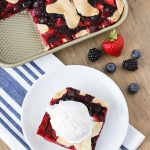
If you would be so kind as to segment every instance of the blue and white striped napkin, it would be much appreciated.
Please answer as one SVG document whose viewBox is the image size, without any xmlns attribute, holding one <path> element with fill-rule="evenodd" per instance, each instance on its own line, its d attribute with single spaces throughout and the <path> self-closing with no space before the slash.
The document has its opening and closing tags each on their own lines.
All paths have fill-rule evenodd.
<svg viewBox="0 0 150 150">
<path fill-rule="evenodd" d="M 57 59 L 54 55 L 51 54 L 49 55 L 41 58 L 31 62 L 15 68 L 7 68 L 1 67 L 0 70 L 0 124 L 0 138 L 7 143 L 9 147 L 13 150 L 30 150 L 29 146 L 26 142 L 23 135 L 20 118 L 21 118 L 22 108 L 23 101 L 26 94 L 30 89 L 33 84 L 43 75 L 46 73 L 53 71 L 60 66 L 64 65 L 62 62 Z M 129 126 L 128 132 L 124 142 L 120 148 L 122 150 L 133 150 L 137 149 L 139 145 L 143 142 L 144 138 L 145 138 L 143 134 L 142 134 L 130 125 Z"/>
</svg>

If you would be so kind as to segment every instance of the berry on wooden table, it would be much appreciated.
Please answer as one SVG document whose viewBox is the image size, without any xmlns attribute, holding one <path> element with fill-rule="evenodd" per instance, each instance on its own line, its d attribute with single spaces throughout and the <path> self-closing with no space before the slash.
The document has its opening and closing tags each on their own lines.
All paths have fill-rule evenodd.
<svg viewBox="0 0 150 150">
<path fill-rule="evenodd" d="M 91 50 L 90 48 L 88 55 L 88 59 L 93 62 L 97 60 L 99 60 L 100 56 L 101 58 L 102 52 L 96 48 L 92 48 Z"/>
<path fill-rule="evenodd" d="M 128 88 L 128 92 L 132 94 L 136 94 L 139 90 L 139 85 L 136 83 L 131 83 Z"/>
<path fill-rule="evenodd" d="M 110 73 L 114 73 L 115 72 L 117 67 L 116 66 L 114 63 L 110 63 L 106 64 L 105 68 L 106 72 Z"/>
<path fill-rule="evenodd" d="M 133 50 L 131 55 L 132 57 L 132 58 L 136 59 L 140 58 L 141 54 L 142 53 L 138 50 Z"/>
<path fill-rule="evenodd" d="M 119 56 L 121 55 L 122 50 L 124 46 L 124 41 L 123 37 L 114 30 L 110 32 L 109 38 L 103 41 L 102 44 L 102 48 L 106 54 L 107 53 L 109 55 L 118 57 Z"/>
<path fill-rule="evenodd" d="M 130 59 L 123 61 L 122 65 L 123 69 L 125 69 L 129 71 L 134 71 L 138 69 L 138 63 L 136 59 Z"/>
</svg>

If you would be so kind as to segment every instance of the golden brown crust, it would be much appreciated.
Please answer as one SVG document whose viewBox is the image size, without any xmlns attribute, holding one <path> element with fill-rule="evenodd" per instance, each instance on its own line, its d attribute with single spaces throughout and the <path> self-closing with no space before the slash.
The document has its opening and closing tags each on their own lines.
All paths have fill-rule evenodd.
<svg viewBox="0 0 150 150">
<path fill-rule="evenodd" d="M 102 106 L 108 108 L 108 103 L 105 101 L 103 101 L 97 98 L 94 98 L 92 101 L 92 103 L 100 104 Z"/>
<path fill-rule="evenodd" d="M 67 147 L 73 146 L 72 145 L 76 147 L 77 150 L 91 150 L 91 138 L 96 136 L 99 135 L 100 132 L 102 128 L 103 124 L 103 122 L 94 122 L 94 126 L 92 132 L 92 136 L 82 141 L 81 143 L 77 144 L 72 144 L 68 142 L 62 138 L 59 137 L 57 140 L 58 143 L 63 145 Z"/>
<path fill-rule="evenodd" d="M 84 92 L 80 91 L 80 95 L 85 96 L 87 94 Z"/>
<path fill-rule="evenodd" d="M 124 4 L 122 0 L 116 0 L 117 9 L 114 13 L 112 17 L 108 17 L 108 19 L 112 22 L 117 22 L 120 18 L 121 14 L 122 15 L 124 8 Z"/>
<path fill-rule="evenodd" d="M 73 146 L 77 149 L 75 150 L 92 150 L 91 143 L 91 138 L 96 136 L 99 135 L 100 132 L 102 128 L 103 124 L 103 122 L 97 122 L 93 121 L 94 127 L 93 125 L 92 135 L 88 138 L 77 144 L 71 143 L 70 143 L 62 138 L 60 136 L 57 140 L 58 143 L 67 147 Z M 67 91 L 67 89 L 63 89 L 65 90 L 62 90 L 56 93 L 54 97 L 52 98 L 57 99 L 58 99 L 62 97 Z M 102 105 L 104 107 L 108 107 L 108 106 L 107 102 L 100 100 L 96 98 L 94 98 L 92 102 L 94 103 L 98 103 Z M 85 96 L 87 94 L 84 92 L 80 92 L 80 96 L 81 95 Z"/>
<path fill-rule="evenodd" d="M 58 143 L 67 147 L 69 147 L 73 145 L 62 138 L 59 137 L 57 140 Z"/>
<path fill-rule="evenodd" d="M 66 22 L 68 26 L 68 27 L 72 29 L 77 27 L 80 20 L 80 16 L 79 16 L 73 3 L 74 2 L 70 2 L 69 0 L 59 0 L 54 3 L 50 4 L 49 3 L 46 7 L 47 14 L 48 13 L 50 13 L 63 14 L 65 18 Z"/>
<path fill-rule="evenodd" d="M 99 14 L 99 10 L 96 8 L 95 8 L 88 3 L 88 0 L 73 0 L 74 4 L 77 9 L 78 13 L 79 13 L 83 16 L 89 17 L 90 16 L 94 16 Z"/>
<path fill-rule="evenodd" d="M 91 137 L 90 137 L 86 139 L 81 142 L 82 143 L 76 144 L 74 145 L 76 149 L 77 150 L 92 150 L 91 143 Z"/>
<path fill-rule="evenodd" d="M 99 135 L 100 132 L 102 128 L 103 124 L 103 122 L 94 122 L 94 127 L 92 133 L 92 137 L 94 137 L 98 135 Z"/>
<path fill-rule="evenodd" d="M 8 2 L 12 4 L 14 4 L 18 3 L 19 0 L 5 0 Z"/>
<path fill-rule="evenodd" d="M 58 99 L 62 97 L 67 91 L 67 89 L 63 89 L 65 90 L 58 91 L 54 96 L 53 99 Z"/>
<path fill-rule="evenodd" d="M 37 28 L 38 28 L 40 34 L 45 34 L 47 31 L 48 33 L 49 27 L 45 24 L 37 24 Z"/>
<path fill-rule="evenodd" d="M 75 37 L 78 38 L 86 35 L 90 33 L 86 30 L 81 30 L 80 32 L 76 33 Z"/>
</svg>

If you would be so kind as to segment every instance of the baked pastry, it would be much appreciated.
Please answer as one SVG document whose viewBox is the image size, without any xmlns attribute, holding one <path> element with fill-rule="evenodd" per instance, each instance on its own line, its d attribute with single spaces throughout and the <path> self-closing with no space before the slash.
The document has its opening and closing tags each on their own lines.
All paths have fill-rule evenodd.
<svg viewBox="0 0 150 150">
<path fill-rule="evenodd" d="M 62 146 L 71 150 L 94 150 L 99 136 L 105 122 L 108 105 L 105 101 L 100 100 L 88 94 L 82 92 L 78 90 L 71 88 L 67 88 L 63 90 L 56 93 L 54 97 L 52 98 L 41 123 L 37 131 L 37 134 L 41 136 L 48 141 Z"/>
<path fill-rule="evenodd" d="M 120 0 L 113 0 L 109 4 L 107 0 L 50 0 L 0 0 L 0 19 L 4 19 L 22 11 L 29 11 L 36 25 L 38 31 L 44 43 L 46 50 L 51 49 L 58 46 L 91 33 L 98 31 L 108 26 L 112 25 L 119 20 L 123 12 L 124 8 L 124 3 Z"/>
</svg>

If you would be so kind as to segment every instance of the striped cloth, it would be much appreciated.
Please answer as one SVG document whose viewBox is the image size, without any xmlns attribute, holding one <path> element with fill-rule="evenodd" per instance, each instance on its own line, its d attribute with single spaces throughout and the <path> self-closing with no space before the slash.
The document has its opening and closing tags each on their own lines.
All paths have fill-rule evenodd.
<svg viewBox="0 0 150 150">
<path fill-rule="evenodd" d="M 56 70 L 54 69 L 60 67 L 64 64 L 57 59 L 54 55 L 51 54 L 49 55 L 41 58 L 31 62 L 18 67 L 12 68 L 7 68 L 1 67 L 0 70 L 0 138 L 2 138 L 9 146 L 12 150 L 30 150 L 30 146 L 26 143 L 22 130 L 21 123 L 20 118 L 21 120 L 22 107 L 23 101 L 26 94 L 30 89 L 33 84 L 42 76 L 46 73 Z M 127 138 L 125 139 L 124 144 L 119 148 L 122 150 L 133 150 L 137 148 L 141 143 L 144 139 L 144 136 L 134 128 L 133 127 L 129 125 L 129 129 L 127 134 Z"/>
</svg>

